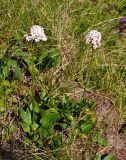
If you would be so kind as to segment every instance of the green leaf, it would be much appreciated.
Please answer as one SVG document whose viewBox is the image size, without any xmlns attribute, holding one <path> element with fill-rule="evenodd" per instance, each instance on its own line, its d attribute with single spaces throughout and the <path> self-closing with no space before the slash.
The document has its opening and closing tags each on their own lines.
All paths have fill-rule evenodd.
<svg viewBox="0 0 126 160">
<path fill-rule="evenodd" d="M 50 112 L 46 111 L 48 112 L 41 118 L 40 123 L 41 123 L 43 127 L 47 128 L 53 126 L 56 121 L 59 120 L 60 116 L 61 115 L 57 112 L 52 112 L 48 111 Z"/>
<path fill-rule="evenodd" d="M 44 145 L 42 139 L 38 139 L 37 142 L 38 145 L 41 149 Z"/>
<path fill-rule="evenodd" d="M 22 108 L 20 111 L 20 116 L 21 118 L 25 123 L 30 125 L 31 123 L 31 113 L 27 108 L 27 112 L 25 112 Z"/>
<path fill-rule="evenodd" d="M 95 159 L 96 160 L 101 160 L 101 154 L 99 153 L 97 153 Z"/>
<path fill-rule="evenodd" d="M 56 135 L 58 136 L 55 136 L 53 140 L 54 142 L 55 147 L 57 147 L 61 145 L 62 143 L 62 136 L 60 135 Z"/>
<path fill-rule="evenodd" d="M 85 125 L 81 125 L 81 128 L 82 132 L 88 133 L 94 128 L 94 124 L 83 124 Z"/>
<path fill-rule="evenodd" d="M 24 137 L 23 142 L 26 144 L 24 145 L 29 145 L 30 144 L 30 140 L 26 137 Z"/>
<path fill-rule="evenodd" d="M 65 95 L 63 95 L 63 102 L 62 102 L 64 105 L 69 104 L 69 97 Z"/>
<path fill-rule="evenodd" d="M 13 75 L 16 79 L 17 77 L 18 79 L 21 74 L 21 70 L 17 64 L 17 61 L 15 60 L 8 60 L 8 61 L 5 67 L 3 67 L 3 71 L 2 71 L 5 77 L 8 77 L 10 73 L 10 69 L 13 68 L 15 68 L 11 70 L 14 70 L 13 73 L 15 75 Z"/>
<path fill-rule="evenodd" d="M 93 138 L 94 140 L 95 141 L 99 144 L 106 147 L 107 145 L 108 147 L 108 142 L 107 141 L 102 135 L 99 131 L 98 134 L 97 132 Z"/>
<path fill-rule="evenodd" d="M 23 59 L 27 64 L 30 71 L 32 71 L 32 59 L 29 55 L 28 53 L 24 52 L 20 49 L 16 50 L 13 54 L 13 56 L 17 56 L 23 58 Z M 37 68 L 36 67 L 35 65 L 35 73 L 38 73 L 39 72 Z"/>
<path fill-rule="evenodd" d="M 44 90 L 42 90 L 41 94 L 41 98 L 44 98 L 46 95 L 46 91 Z"/>
<path fill-rule="evenodd" d="M 75 121 L 75 118 L 71 115 L 66 113 L 65 115 L 71 122 Z"/>
<path fill-rule="evenodd" d="M 28 124 L 24 123 L 21 124 L 24 131 L 28 133 L 30 132 L 30 126 Z"/>
<path fill-rule="evenodd" d="M 114 160 L 114 158 L 112 154 L 110 154 L 106 156 L 103 160 Z"/>
<path fill-rule="evenodd" d="M 32 110 L 35 111 L 37 113 L 41 112 L 40 111 L 39 105 L 36 103 L 35 102 L 34 106 L 33 106 L 32 102 L 29 107 L 32 112 Z"/>
<path fill-rule="evenodd" d="M 91 118 L 91 114 L 87 114 L 85 115 L 84 115 L 83 119 L 85 122 L 90 120 Z"/>
<path fill-rule="evenodd" d="M 32 131 L 36 131 L 39 126 L 37 123 L 33 122 L 32 126 L 31 124 Z"/>
<path fill-rule="evenodd" d="M 3 99 L 0 99 L 0 112 L 2 112 L 6 111 L 6 108 L 4 103 L 5 103 Z"/>
<path fill-rule="evenodd" d="M 32 112 L 33 108 L 32 102 L 29 107 Z"/>
<path fill-rule="evenodd" d="M 16 50 L 13 54 L 13 56 L 16 56 L 21 57 L 25 60 L 30 60 L 31 62 L 31 57 L 29 57 L 29 55 L 25 52 L 20 49 Z"/>
<path fill-rule="evenodd" d="M 68 124 L 66 123 L 62 123 L 61 125 L 63 129 L 66 129 L 68 126 Z"/>
<path fill-rule="evenodd" d="M 46 112 L 42 118 L 41 118 L 40 122 L 42 125 L 39 130 L 40 133 L 46 138 L 52 134 L 53 132 L 53 128 L 55 124 L 59 119 L 60 118 L 60 114 L 54 109 L 50 109 L 56 112 L 51 112 L 50 110 L 46 111 Z"/>
<path fill-rule="evenodd" d="M 46 58 L 47 54 L 46 53 L 42 53 L 38 60 L 40 64 L 43 62 L 44 58 Z"/>
<path fill-rule="evenodd" d="M 50 136 L 51 136 L 51 135 L 53 132 L 53 125 L 51 125 L 46 127 L 41 126 L 39 129 L 40 136 L 41 135 L 43 135 L 41 136 L 46 138 Z"/>
<path fill-rule="evenodd" d="M 38 134 L 34 134 L 33 136 L 33 140 L 36 141 L 39 139 L 39 135 Z"/>
<path fill-rule="evenodd" d="M 14 35 L 15 39 L 19 42 L 21 42 L 22 36 L 18 33 L 16 32 Z"/>
<path fill-rule="evenodd" d="M 35 106 L 33 108 L 36 113 L 39 113 L 40 111 L 39 105 L 37 104 L 35 104 Z"/>
<path fill-rule="evenodd" d="M 85 107 L 87 103 L 85 99 L 81 99 L 79 103 L 79 105 L 82 109 L 83 108 Z"/>
</svg>

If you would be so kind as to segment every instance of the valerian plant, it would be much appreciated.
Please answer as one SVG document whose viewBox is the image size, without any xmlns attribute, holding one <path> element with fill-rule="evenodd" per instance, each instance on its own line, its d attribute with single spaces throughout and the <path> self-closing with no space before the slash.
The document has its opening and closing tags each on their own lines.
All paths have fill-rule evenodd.
<svg viewBox="0 0 126 160">
<path fill-rule="evenodd" d="M 78 102 L 78 103 L 70 99 L 66 96 L 65 96 L 60 100 L 57 99 L 52 97 L 48 97 L 46 93 L 42 92 L 41 95 L 41 101 L 40 103 L 36 103 L 35 107 L 31 110 L 31 106 L 26 108 L 27 109 L 21 109 L 20 112 L 21 124 L 23 129 L 27 136 L 28 137 L 30 137 L 30 141 L 29 139 L 25 137 L 24 142 L 29 145 L 29 144 L 33 143 L 41 148 L 49 146 L 48 147 L 51 149 L 56 149 L 56 148 L 64 146 L 64 143 L 69 143 L 72 137 L 71 138 L 71 134 L 72 132 L 74 136 L 80 136 L 84 135 L 86 136 L 93 131 L 94 126 L 95 128 L 96 121 L 95 123 L 94 110 L 96 104 L 94 101 L 90 102 L 87 102 L 87 101 L 83 99 Z M 32 110 L 34 110 L 34 121 L 32 121 Z"/>
<path fill-rule="evenodd" d="M 32 107 L 35 107 L 35 98 L 34 94 L 35 86 L 35 75 L 36 77 L 35 72 L 35 67 L 34 58 L 36 43 L 42 41 L 47 41 L 47 37 L 44 32 L 44 30 L 41 26 L 37 25 L 33 25 L 31 28 L 30 32 L 29 34 L 25 34 L 24 37 L 25 37 L 27 42 L 31 42 L 30 45 L 31 43 L 31 48 L 29 50 L 30 53 L 29 53 L 32 59 L 32 66 L 31 70 L 32 82 L 31 89 L 32 97 L 31 95 L 32 103 Z M 34 108 L 32 111 L 32 121 L 34 121 Z"/>
<path fill-rule="evenodd" d="M 92 44 L 92 46 L 95 50 L 96 49 L 101 46 L 101 41 L 102 37 L 101 33 L 96 30 L 92 30 L 86 35 L 85 39 L 86 37 L 86 43 L 88 44 Z"/>
</svg>

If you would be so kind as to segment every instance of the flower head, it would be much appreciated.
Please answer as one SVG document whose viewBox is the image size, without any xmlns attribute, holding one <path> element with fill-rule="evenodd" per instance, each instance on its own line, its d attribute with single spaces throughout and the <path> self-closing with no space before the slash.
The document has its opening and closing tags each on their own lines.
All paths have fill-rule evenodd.
<svg viewBox="0 0 126 160">
<path fill-rule="evenodd" d="M 86 37 L 86 43 L 88 44 L 92 44 L 94 49 L 95 49 L 101 46 L 101 37 L 102 39 L 101 33 L 95 30 L 91 30 L 86 36 L 85 39 Z"/>
<path fill-rule="evenodd" d="M 123 18 L 120 18 L 119 22 L 120 28 L 119 26 L 119 31 L 122 35 L 125 31 L 126 29 L 126 17 L 121 17 Z"/>
<path fill-rule="evenodd" d="M 120 17 L 120 23 L 121 25 L 125 25 L 126 23 L 126 17 L 122 17 L 121 19 Z"/>
<path fill-rule="evenodd" d="M 44 32 L 44 30 L 41 26 L 37 25 L 34 25 L 31 27 L 30 34 L 26 34 L 23 36 L 27 39 L 25 40 L 28 41 L 35 40 L 33 41 L 38 42 L 42 40 L 43 41 L 47 41 L 47 37 Z"/>
<path fill-rule="evenodd" d="M 24 35 L 24 36 L 26 39 L 26 41 L 30 41 L 33 40 L 32 36 L 31 36 L 27 34 Z"/>
</svg>

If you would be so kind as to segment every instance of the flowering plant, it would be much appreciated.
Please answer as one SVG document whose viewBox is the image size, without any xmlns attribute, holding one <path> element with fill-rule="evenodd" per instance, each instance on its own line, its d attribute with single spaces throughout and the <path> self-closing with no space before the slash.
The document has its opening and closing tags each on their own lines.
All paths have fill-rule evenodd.
<svg viewBox="0 0 126 160">
<path fill-rule="evenodd" d="M 30 33 L 29 34 L 25 34 L 24 36 L 26 39 L 26 41 L 30 42 L 28 41 L 38 42 L 42 40 L 43 41 L 47 41 L 47 37 L 45 33 L 44 34 L 44 29 L 42 27 L 38 25 L 33 25 L 30 30 Z M 33 43 L 32 42 L 30 51 L 32 59 L 31 75 L 32 82 L 31 87 L 31 91 L 32 95 L 31 93 L 32 107 L 32 120 L 34 123 L 35 114 L 35 110 L 34 112 L 35 106 L 35 70 L 34 55 L 34 46 L 35 48 L 34 44 L 36 43 Z"/>
<path fill-rule="evenodd" d="M 86 37 L 86 43 L 88 44 L 92 44 L 93 48 L 95 49 L 101 46 L 101 40 L 102 36 L 101 33 L 95 30 L 91 30 L 86 36 L 85 39 Z"/>
<path fill-rule="evenodd" d="M 30 34 L 26 34 L 23 36 L 27 39 L 25 40 L 28 41 L 35 40 L 33 41 L 38 42 L 42 40 L 43 41 L 47 41 L 47 37 L 45 33 L 44 34 L 44 30 L 41 26 L 37 25 L 34 25 L 31 27 Z"/>
</svg>

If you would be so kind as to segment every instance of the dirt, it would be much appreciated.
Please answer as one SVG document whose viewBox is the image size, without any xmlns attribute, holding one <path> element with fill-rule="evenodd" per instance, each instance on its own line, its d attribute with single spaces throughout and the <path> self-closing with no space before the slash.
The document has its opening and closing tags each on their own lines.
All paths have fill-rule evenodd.
<svg viewBox="0 0 126 160">
<path fill-rule="evenodd" d="M 13 141 L 9 141 L 5 143 L 1 143 L 0 146 L 0 160 L 26 160 L 24 159 L 28 160 L 30 156 L 30 153 L 29 153 L 27 148 L 26 148 L 22 142 L 15 140 L 11 140 Z"/>
</svg>

